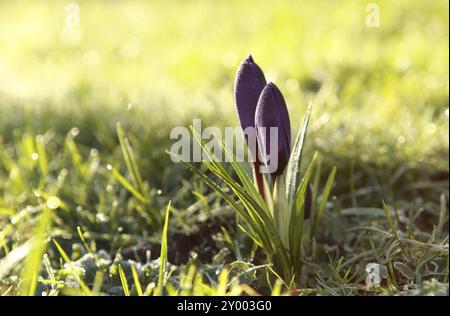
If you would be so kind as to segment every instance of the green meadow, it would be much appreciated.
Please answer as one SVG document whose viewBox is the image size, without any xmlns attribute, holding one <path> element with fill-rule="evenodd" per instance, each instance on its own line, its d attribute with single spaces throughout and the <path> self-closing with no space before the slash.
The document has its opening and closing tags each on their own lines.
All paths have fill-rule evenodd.
<svg viewBox="0 0 450 316">
<path fill-rule="evenodd" d="M 17 1 L 0 1 L 0 295 L 414 295 L 448 295 L 449 143 L 449 5 L 447 1 L 377 1 L 380 20 L 376 28 L 366 24 L 370 11 L 365 1 L 221 1 L 133 1 L 81 0 L 72 6 L 63 1 Z M 170 159 L 171 129 L 180 126 L 189 127 L 195 118 L 201 118 L 203 126 L 239 126 L 233 92 L 236 70 L 250 52 L 269 80 L 277 84 L 287 101 L 294 139 L 309 103 L 313 107 L 304 147 L 302 173 L 315 155 L 319 161 L 313 175 L 314 198 L 313 211 L 324 210 L 314 230 L 307 232 L 300 285 L 295 290 L 273 272 L 263 250 L 241 230 L 242 220 L 228 203 L 196 173 Z M 376 264 L 382 278 L 378 287 L 367 287 L 367 265 Z M 206 170 L 205 164 L 197 163 L 192 166 L 215 181 L 239 203 L 227 186 Z M 334 166 L 337 171 L 328 196 L 323 191 Z M 250 165 L 242 165 L 251 177 Z"/>
</svg>

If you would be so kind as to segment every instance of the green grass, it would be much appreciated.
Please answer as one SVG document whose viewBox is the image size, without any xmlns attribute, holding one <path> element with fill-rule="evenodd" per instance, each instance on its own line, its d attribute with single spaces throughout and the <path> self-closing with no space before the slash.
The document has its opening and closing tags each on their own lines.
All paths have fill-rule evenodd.
<svg viewBox="0 0 450 316">
<path fill-rule="evenodd" d="M 316 198 L 314 223 L 305 234 L 311 237 L 303 265 L 301 291 L 288 294 L 315 295 L 401 295 L 448 294 L 448 188 L 449 77 L 448 1 L 380 1 L 381 27 L 373 29 L 365 27 L 365 2 L 357 1 L 213 1 L 167 1 L 159 3 L 134 0 L 124 2 L 80 1 L 80 29 L 69 31 L 64 28 L 66 1 L 0 1 L 0 295 L 40 294 L 53 295 L 159 295 L 287 294 L 285 287 L 275 279 L 261 250 L 238 227 L 242 222 L 222 198 L 182 165 L 171 162 L 166 150 L 170 148 L 169 132 L 173 126 L 190 126 L 193 118 L 202 117 L 204 126 L 237 126 L 232 90 L 235 72 L 240 61 L 250 52 L 287 98 L 294 135 L 300 127 L 308 103 L 314 104 L 302 159 L 304 170 L 317 150 L 321 162 L 312 176 Z M 377 262 L 386 273 L 379 289 L 366 290 L 366 264 Z M 167 264 L 160 267 L 160 262 L 161 244 L 167 246 Z M 326 182 L 334 165 L 338 168 L 332 184 Z M 322 192 L 331 191 L 331 199 L 321 199 Z"/>
</svg>

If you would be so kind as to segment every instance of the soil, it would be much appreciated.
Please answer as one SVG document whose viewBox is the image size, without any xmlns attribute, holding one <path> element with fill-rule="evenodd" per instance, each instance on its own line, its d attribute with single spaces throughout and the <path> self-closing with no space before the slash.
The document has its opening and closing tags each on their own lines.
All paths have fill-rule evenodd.
<svg viewBox="0 0 450 316">
<path fill-rule="evenodd" d="M 187 263 L 191 257 L 192 252 L 197 253 L 199 261 L 206 263 L 210 263 L 216 253 L 220 250 L 211 236 L 217 233 L 221 232 L 221 228 L 225 224 L 217 219 L 213 218 L 197 224 L 188 232 L 175 232 L 168 235 L 168 260 L 171 264 L 180 265 Z M 126 259 L 130 259 L 137 260 L 141 262 L 147 262 L 146 254 L 149 250 L 151 254 L 151 259 L 155 259 L 159 257 L 161 243 L 141 243 L 136 245 L 124 248 L 121 252 L 122 256 Z"/>
</svg>

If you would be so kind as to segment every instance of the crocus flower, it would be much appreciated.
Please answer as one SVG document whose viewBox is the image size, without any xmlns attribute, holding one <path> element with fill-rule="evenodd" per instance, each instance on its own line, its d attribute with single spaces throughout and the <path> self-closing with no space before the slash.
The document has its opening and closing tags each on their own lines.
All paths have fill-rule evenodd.
<svg viewBox="0 0 450 316">
<path fill-rule="evenodd" d="M 254 61 L 251 54 L 242 63 L 236 74 L 235 85 L 235 89 L 234 89 L 238 115 L 241 125 L 244 130 L 248 127 L 255 127 L 255 112 L 259 97 L 262 91 L 266 85 L 266 81 L 263 73 L 261 69 Z"/>
<path fill-rule="evenodd" d="M 258 137 L 258 142 L 262 154 L 270 158 L 276 155 L 277 161 L 276 169 L 271 171 L 272 177 L 274 179 L 278 176 L 283 174 L 285 168 L 289 160 L 291 149 L 290 150 L 291 133 L 290 120 L 286 104 L 282 94 L 275 84 L 270 82 L 265 87 L 261 93 L 257 106 L 255 116 L 255 124 Z M 277 141 L 277 144 L 271 144 L 270 129 L 272 127 L 278 128 L 278 139 L 273 141 Z M 276 153 L 272 153 L 273 146 L 277 151 Z"/>
<path fill-rule="evenodd" d="M 254 161 L 253 167 L 255 180 L 260 194 L 264 197 L 264 187 L 262 173 L 259 171 L 261 163 L 258 157 L 258 145 L 256 141 L 255 126 L 255 112 L 259 97 L 266 84 L 266 81 L 263 72 L 259 66 L 254 62 L 253 58 L 250 54 L 241 64 L 237 72 L 235 82 L 235 98 L 239 120 L 245 136 L 246 141 L 248 141 L 248 137 L 252 137 L 253 141 L 252 146 L 249 146 L 250 152 Z"/>
</svg>

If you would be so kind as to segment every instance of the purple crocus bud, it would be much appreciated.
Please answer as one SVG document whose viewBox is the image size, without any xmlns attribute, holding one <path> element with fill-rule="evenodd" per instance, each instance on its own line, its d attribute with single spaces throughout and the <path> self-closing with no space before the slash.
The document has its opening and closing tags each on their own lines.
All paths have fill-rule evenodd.
<svg viewBox="0 0 450 316">
<path fill-rule="evenodd" d="M 253 166 L 255 181 L 259 191 L 264 199 L 264 188 L 263 177 L 260 171 L 259 171 L 261 163 L 258 156 L 259 148 L 256 140 L 255 125 L 255 112 L 259 97 L 263 89 L 266 85 L 266 81 L 263 72 L 259 66 L 254 62 L 253 58 L 250 54 L 241 64 L 236 75 L 234 92 L 238 115 L 241 126 L 244 132 L 245 139 L 249 147 L 250 152 L 253 159 Z"/>
<path fill-rule="evenodd" d="M 234 90 L 239 120 L 243 130 L 249 127 L 255 128 L 255 112 L 259 97 L 263 89 L 266 85 L 266 81 L 263 73 L 261 69 L 254 61 L 250 54 L 242 63 L 237 71 Z"/>
<path fill-rule="evenodd" d="M 265 87 L 261 93 L 257 106 L 255 116 L 255 124 L 258 137 L 258 143 L 260 148 L 261 154 L 266 156 L 266 165 L 273 178 L 283 174 L 285 168 L 289 161 L 290 153 L 291 129 L 289 116 L 286 104 L 283 96 L 275 84 L 270 82 Z M 277 139 L 272 139 L 274 135 L 271 135 L 271 127 L 277 128 Z M 270 160 L 276 160 L 276 162 L 272 161 L 267 161 L 267 157 Z M 271 164 L 270 168 L 268 164 Z"/>
</svg>

